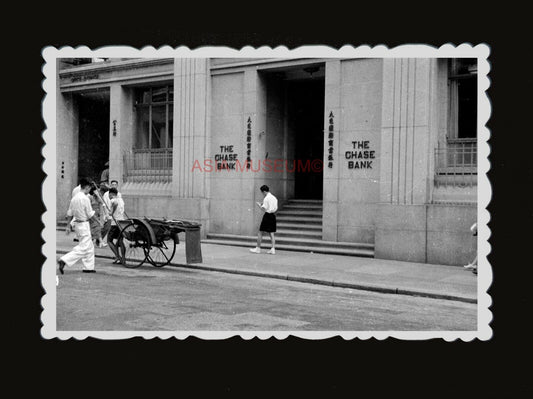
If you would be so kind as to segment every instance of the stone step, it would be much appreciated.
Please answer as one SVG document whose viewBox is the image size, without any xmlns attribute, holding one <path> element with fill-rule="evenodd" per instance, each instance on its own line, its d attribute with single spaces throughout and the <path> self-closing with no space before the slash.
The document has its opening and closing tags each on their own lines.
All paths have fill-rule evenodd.
<svg viewBox="0 0 533 399">
<path fill-rule="evenodd" d="M 323 210 L 298 210 L 282 208 L 283 209 L 279 210 L 276 214 L 276 217 L 283 216 L 305 216 L 318 217 L 322 217 L 323 212 L 321 211 Z"/>
<path fill-rule="evenodd" d="M 297 203 L 306 202 L 312 203 L 314 204 L 321 203 L 324 201 L 319 199 L 313 198 L 290 198 L 286 201 L 295 202 L 299 202 Z"/>
<path fill-rule="evenodd" d="M 324 241 L 320 239 L 312 239 L 310 238 L 306 239 L 298 238 L 280 237 L 276 239 L 276 246 L 279 244 L 297 246 L 306 246 L 311 248 L 315 246 L 327 248 L 348 249 L 364 249 L 373 251 L 375 245 L 364 243 L 356 243 L 342 242 Z M 208 234 L 206 239 L 215 239 L 229 241 L 241 241 L 250 244 L 256 243 L 257 236 L 250 236 L 227 234 Z M 270 242 L 270 236 L 264 235 L 263 241 Z"/>
<path fill-rule="evenodd" d="M 305 224 L 322 225 L 322 216 L 301 216 L 283 215 L 284 214 L 275 217 L 278 222 L 297 223 Z"/>
<path fill-rule="evenodd" d="M 288 203 L 284 205 L 283 205 L 282 209 L 285 210 L 311 210 L 322 211 L 323 208 L 322 205 L 304 204 L 294 204 Z"/>
<path fill-rule="evenodd" d="M 313 239 L 322 239 L 322 231 L 320 230 L 310 231 L 291 229 L 277 229 L 276 236 L 277 238 L 288 237 L 310 238 Z"/>
<path fill-rule="evenodd" d="M 291 199 L 287 200 L 286 204 L 293 205 L 305 205 L 322 206 L 323 202 L 322 200 L 314 200 L 308 199 L 310 200 L 304 199 Z"/>
<path fill-rule="evenodd" d="M 339 255 L 365 257 L 374 257 L 374 253 L 373 249 L 355 248 L 339 248 L 323 246 L 313 246 L 295 245 L 280 243 L 276 239 L 276 249 L 281 250 L 316 253 Z M 253 248 L 255 245 L 255 241 L 240 240 L 242 241 L 234 240 L 230 240 L 207 238 L 209 239 L 202 240 L 202 243 L 211 244 L 234 246 L 249 248 Z M 265 249 L 265 250 L 270 249 L 270 242 L 266 242 L 263 240 L 261 247 Z"/>
<path fill-rule="evenodd" d="M 281 222 L 278 220 L 277 224 L 277 228 L 280 229 L 291 229 L 303 231 L 309 231 L 322 232 L 322 224 L 303 224 L 299 223 Z"/>
</svg>

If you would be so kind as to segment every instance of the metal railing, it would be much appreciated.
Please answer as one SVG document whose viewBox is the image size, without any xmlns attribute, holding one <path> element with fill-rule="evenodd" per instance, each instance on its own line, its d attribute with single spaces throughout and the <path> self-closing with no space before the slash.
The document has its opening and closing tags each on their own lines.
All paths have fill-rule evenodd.
<svg viewBox="0 0 533 399">
<path fill-rule="evenodd" d="M 474 141 L 456 141 L 454 142 L 448 142 L 447 147 L 435 149 L 435 186 L 472 187 L 477 185 L 477 143 Z"/>
<path fill-rule="evenodd" d="M 124 154 L 124 182 L 151 183 L 168 183 L 172 181 L 172 148 L 163 148 L 159 149 L 134 149 Z"/>
</svg>

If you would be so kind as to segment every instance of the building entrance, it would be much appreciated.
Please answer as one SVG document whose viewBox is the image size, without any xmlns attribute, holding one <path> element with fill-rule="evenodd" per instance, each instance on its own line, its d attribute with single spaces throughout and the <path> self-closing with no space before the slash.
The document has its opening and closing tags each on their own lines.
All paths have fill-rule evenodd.
<svg viewBox="0 0 533 399">
<path fill-rule="evenodd" d="M 324 79 L 313 79 L 289 81 L 287 85 L 287 120 L 289 128 L 294 138 L 294 158 L 297 163 L 294 178 L 294 197 L 298 199 L 322 199 L 323 179 L 324 137 L 323 131 L 324 127 L 324 108 L 325 86 Z"/>
<path fill-rule="evenodd" d="M 108 91 L 101 92 L 81 93 L 77 97 L 79 121 L 78 166 L 78 182 L 81 177 L 85 177 L 93 180 L 99 184 L 101 173 L 106 167 L 105 164 L 109 161 L 110 107 Z"/>
</svg>

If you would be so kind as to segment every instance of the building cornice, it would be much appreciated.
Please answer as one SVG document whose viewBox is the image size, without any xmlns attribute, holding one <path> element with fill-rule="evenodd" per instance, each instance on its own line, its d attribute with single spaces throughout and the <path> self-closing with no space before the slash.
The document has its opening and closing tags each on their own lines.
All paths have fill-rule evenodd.
<svg viewBox="0 0 533 399">
<path fill-rule="evenodd" d="M 173 64 L 174 60 L 173 58 L 163 58 L 159 59 L 137 59 L 99 63 L 87 64 L 79 66 L 66 68 L 59 71 L 59 77 L 64 78 L 73 77 L 77 75 L 81 75 L 90 72 L 112 72 L 121 70 L 125 70 L 143 68 L 151 66 L 155 66 Z"/>
<path fill-rule="evenodd" d="M 324 59 L 298 58 L 290 59 L 292 58 L 265 58 L 261 59 L 257 59 L 242 61 L 235 62 L 224 64 L 211 64 L 210 69 L 213 70 L 220 70 L 240 68 L 254 66 L 268 67 L 268 63 L 273 66 L 285 65 L 286 64 L 291 64 L 295 65 L 300 64 L 304 64 L 309 62 L 316 63 L 324 62 L 326 60 Z"/>
</svg>

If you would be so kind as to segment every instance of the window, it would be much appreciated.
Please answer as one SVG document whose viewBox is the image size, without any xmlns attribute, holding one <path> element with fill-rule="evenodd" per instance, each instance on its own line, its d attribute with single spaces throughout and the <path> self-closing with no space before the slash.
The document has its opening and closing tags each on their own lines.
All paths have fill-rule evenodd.
<svg viewBox="0 0 533 399">
<path fill-rule="evenodd" d="M 136 93 L 136 102 L 137 128 L 134 149 L 172 149 L 173 127 L 173 86 L 163 86 L 138 90 Z"/>
<path fill-rule="evenodd" d="M 449 59 L 448 69 L 449 95 L 449 122 L 448 141 L 474 141 L 477 137 L 477 60 L 469 58 Z"/>
<path fill-rule="evenodd" d="M 136 130 L 132 151 L 124 154 L 124 162 L 125 168 L 124 181 L 131 182 L 170 182 L 172 178 L 173 115 L 173 87 L 168 85 L 140 89 L 135 92 Z"/>
<path fill-rule="evenodd" d="M 437 187 L 442 185 L 447 186 L 474 187 L 477 183 L 477 58 L 459 58 L 455 59 L 448 59 L 448 76 L 449 100 L 448 129 L 445 143 L 439 143 L 439 147 L 435 149 L 435 182 Z"/>
</svg>

